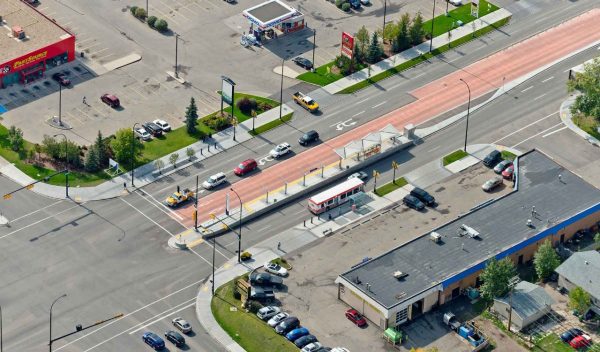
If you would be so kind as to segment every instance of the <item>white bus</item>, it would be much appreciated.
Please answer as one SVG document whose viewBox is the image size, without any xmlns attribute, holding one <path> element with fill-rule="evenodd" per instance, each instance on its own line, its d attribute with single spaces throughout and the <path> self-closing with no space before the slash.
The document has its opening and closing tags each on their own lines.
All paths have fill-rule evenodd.
<svg viewBox="0 0 600 352">
<path fill-rule="evenodd" d="M 352 178 L 312 197 L 308 201 L 308 207 L 311 212 L 315 214 L 319 214 L 344 203 L 348 201 L 348 197 L 364 190 L 364 182 L 358 178 Z"/>
</svg>

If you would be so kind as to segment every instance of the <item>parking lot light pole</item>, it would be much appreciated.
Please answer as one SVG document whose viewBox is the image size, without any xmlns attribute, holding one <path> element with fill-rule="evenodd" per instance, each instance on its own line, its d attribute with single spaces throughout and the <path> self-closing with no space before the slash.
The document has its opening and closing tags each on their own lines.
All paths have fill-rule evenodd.
<svg viewBox="0 0 600 352">
<path fill-rule="evenodd" d="M 238 193 L 232 188 L 229 189 L 233 192 L 234 192 L 238 199 L 240 204 L 239 217 L 239 221 L 238 242 L 238 263 L 241 263 L 241 243 L 242 223 L 242 214 L 243 204 L 241 199 Z"/>
<path fill-rule="evenodd" d="M 280 99 L 279 118 L 282 122 L 282 105 L 283 86 L 283 75 L 285 59 L 282 59 L 281 71 L 280 88 Z M 313 62 L 313 67 L 314 65 L 314 60 Z"/>
<path fill-rule="evenodd" d="M 0 352 L 3 352 L 3 338 L 2 321 L 2 309 L 0 305 Z"/>
<path fill-rule="evenodd" d="M 59 81 L 59 112 L 58 116 L 59 120 L 59 126 L 62 127 L 62 90 L 62 85 Z"/>
<path fill-rule="evenodd" d="M 66 198 L 69 198 L 68 187 L 69 189 L 68 176 L 68 147 L 67 138 L 65 134 L 59 133 L 61 134 L 55 134 L 54 137 L 55 139 L 57 136 L 61 136 L 64 138 L 65 152 L 65 166 L 64 164 L 65 170 L 64 168 L 65 176 L 65 192 Z"/>
<path fill-rule="evenodd" d="M 174 74 L 176 78 L 179 78 L 178 73 L 178 42 L 179 34 L 175 34 L 176 43 L 175 48 L 175 70 Z"/>
<path fill-rule="evenodd" d="M 135 188 L 134 181 L 134 170 L 135 150 L 135 135 L 136 125 L 139 125 L 139 123 L 135 122 L 132 128 L 131 153 L 131 160 L 130 164 L 131 168 L 131 186 Z"/>
<path fill-rule="evenodd" d="M 469 119 L 470 110 L 471 94 L 470 88 L 468 84 L 462 78 L 458 79 L 463 82 L 466 86 L 467 87 L 469 96 L 468 97 L 468 104 L 467 111 L 466 124 L 465 135 L 464 148 L 464 152 L 466 152 L 467 144 L 468 129 Z"/>
<path fill-rule="evenodd" d="M 49 351 L 52 352 L 52 341 L 53 343 L 52 336 L 52 312 L 54 304 L 59 300 L 67 296 L 67 294 L 62 294 L 62 295 L 55 299 L 51 305 L 50 307 L 49 324 Z"/>
<path fill-rule="evenodd" d="M 385 30 L 386 20 L 387 4 L 387 0 L 384 0 L 384 4 L 383 21 L 382 38 L 382 43 L 385 43 Z"/>
<path fill-rule="evenodd" d="M 315 58 L 316 40 L 316 29 L 313 29 L 313 43 L 312 60 L 312 65 L 313 67 L 311 69 L 312 72 L 315 72 Z"/>
<path fill-rule="evenodd" d="M 433 0 L 433 12 L 431 26 L 430 41 L 430 45 L 429 52 L 433 51 L 432 50 L 433 39 L 434 35 L 433 36 L 434 30 L 435 14 L 435 10 L 436 0 Z"/>
</svg>

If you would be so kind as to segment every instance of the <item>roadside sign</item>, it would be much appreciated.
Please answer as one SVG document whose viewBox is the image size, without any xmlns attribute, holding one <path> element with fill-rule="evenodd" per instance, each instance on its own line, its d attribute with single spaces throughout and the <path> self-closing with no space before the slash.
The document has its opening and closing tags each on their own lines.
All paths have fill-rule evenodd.
<svg viewBox="0 0 600 352">
<path fill-rule="evenodd" d="M 375 178 L 380 176 L 380 174 L 377 170 L 373 170 L 373 177 L 375 177 Z"/>
<path fill-rule="evenodd" d="M 342 36 L 341 54 L 349 58 L 350 59 L 352 59 L 353 55 L 354 45 L 354 37 L 348 33 L 343 31 Z"/>
<path fill-rule="evenodd" d="M 392 168 L 394 169 L 398 169 L 399 165 L 396 161 L 392 161 Z"/>
</svg>

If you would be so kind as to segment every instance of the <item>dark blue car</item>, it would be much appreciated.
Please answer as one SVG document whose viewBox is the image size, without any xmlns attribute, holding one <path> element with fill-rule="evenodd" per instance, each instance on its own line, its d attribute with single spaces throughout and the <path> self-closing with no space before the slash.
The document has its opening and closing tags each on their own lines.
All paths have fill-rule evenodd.
<svg viewBox="0 0 600 352">
<path fill-rule="evenodd" d="M 286 338 L 290 341 L 294 342 L 296 340 L 301 337 L 309 334 L 309 330 L 307 328 L 301 327 L 293 330 L 286 334 Z"/>
<path fill-rule="evenodd" d="M 585 333 L 581 330 L 577 328 L 572 328 L 568 330 L 560 335 L 561 340 L 565 342 L 565 343 L 569 343 L 570 341 L 576 337 L 581 335 Z"/>
<path fill-rule="evenodd" d="M 143 341 L 154 349 L 157 350 L 161 350 L 165 348 L 165 344 L 163 339 L 156 334 L 151 332 L 145 332 L 142 337 Z"/>
<path fill-rule="evenodd" d="M 302 348 L 307 345 L 311 343 L 317 342 L 319 340 L 313 335 L 306 335 L 302 337 L 301 337 L 294 342 L 294 343 L 298 348 Z"/>
</svg>

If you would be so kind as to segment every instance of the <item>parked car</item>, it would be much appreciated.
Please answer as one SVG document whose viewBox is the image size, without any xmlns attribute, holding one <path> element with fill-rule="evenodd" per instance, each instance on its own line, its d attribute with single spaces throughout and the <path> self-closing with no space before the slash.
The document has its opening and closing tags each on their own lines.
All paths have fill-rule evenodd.
<svg viewBox="0 0 600 352">
<path fill-rule="evenodd" d="M 329 352 L 350 352 L 347 348 L 343 347 L 335 347 Z"/>
<path fill-rule="evenodd" d="M 278 158 L 287 154 L 291 152 L 291 148 L 290 144 L 286 143 L 282 143 L 278 145 L 275 148 L 270 151 L 270 156 L 275 157 L 273 158 Z"/>
<path fill-rule="evenodd" d="M 60 72 L 59 72 L 52 74 L 52 78 L 56 81 L 61 85 L 63 86 L 67 86 L 71 84 L 71 82 L 64 73 Z"/>
<path fill-rule="evenodd" d="M 322 344 L 318 342 L 314 342 L 307 345 L 302 348 L 301 352 L 311 352 L 324 351 L 326 350 Z"/>
<path fill-rule="evenodd" d="M 288 271 L 284 268 L 278 264 L 270 262 L 268 262 L 264 264 L 264 266 L 265 270 L 270 273 L 273 274 L 284 277 L 288 275 Z"/>
<path fill-rule="evenodd" d="M 293 342 L 303 336 L 308 335 L 310 333 L 308 329 L 304 327 L 300 327 L 295 329 L 294 329 L 287 333 L 286 337 L 289 341 Z"/>
<path fill-rule="evenodd" d="M 357 178 L 363 180 L 363 181 L 367 179 L 368 178 L 368 174 L 367 173 L 363 171 L 359 171 L 359 172 L 354 173 L 347 177 L 348 180 L 355 178 Z"/>
<path fill-rule="evenodd" d="M 274 327 L 276 326 L 282 321 L 286 318 L 289 317 L 289 314 L 285 312 L 280 312 L 268 320 L 267 324 L 272 327 Z"/>
<path fill-rule="evenodd" d="M 184 333 L 188 333 L 193 330 L 192 329 L 191 325 L 185 320 L 180 317 L 178 317 L 174 319 L 173 318 L 172 322 L 174 326 L 182 332 Z"/>
<path fill-rule="evenodd" d="M 411 189 L 410 195 L 411 195 L 415 197 L 421 201 L 427 206 L 434 206 L 435 204 L 435 198 L 429 194 L 429 193 L 422 189 L 417 187 L 415 187 L 412 191 Z"/>
<path fill-rule="evenodd" d="M 151 347 L 156 350 L 161 350 L 165 348 L 165 344 L 163 339 L 161 338 L 156 334 L 152 332 L 145 332 L 142 337 L 143 341 Z"/>
<path fill-rule="evenodd" d="M 360 0 L 349 0 L 349 2 L 352 8 L 357 10 L 361 8 L 361 4 Z"/>
<path fill-rule="evenodd" d="M 239 164 L 234 170 L 234 173 L 239 176 L 242 176 L 252 171 L 257 168 L 257 162 L 253 159 L 247 159 Z"/>
<path fill-rule="evenodd" d="M 560 337 L 562 341 L 567 343 L 569 342 L 576 337 L 584 334 L 584 333 L 581 329 L 575 328 L 571 328 L 560 335 Z"/>
<path fill-rule="evenodd" d="M 108 94 L 103 94 L 101 97 L 101 101 L 105 103 L 113 108 L 118 108 L 120 105 L 120 100 L 114 95 L 110 94 L 106 93 Z"/>
<path fill-rule="evenodd" d="M 511 165 L 502 171 L 502 176 L 506 179 L 511 179 L 513 178 L 514 170 L 514 165 Z"/>
<path fill-rule="evenodd" d="M 508 160 L 502 160 L 495 166 L 493 170 L 496 174 L 500 174 L 508 167 L 513 165 L 512 161 Z"/>
<path fill-rule="evenodd" d="M 300 320 L 296 317 L 291 316 L 287 318 L 286 318 L 282 321 L 275 327 L 275 331 L 279 334 L 282 335 L 296 328 L 300 325 Z"/>
<path fill-rule="evenodd" d="M 298 348 L 302 348 L 307 345 L 311 343 L 318 342 L 318 339 L 313 335 L 309 335 L 306 335 L 294 341 L 294 343 Z"/>
<path fill-rule="evenodd" d="M 157 119 L 153 121 L 153 123 L 159 126 L 164 132 L 168 132 L 171 131 L 171 126 L 166 121 L 159 119 Z"/>
<path fill-rule="evenodd" d="M 279 286 L 283 285 L 283 279 L 279 277 L 272 275 L 268 273 L 263 273 L 253 272 L 249 277 L 250 283 L 251 285 L 264 286 Z"/>
<path fill-rule="evenodd" d="M 577 336 L 570 341 L 569 345 L 575 349 L 585 348 L 591 346 L 592 344 L 591 336 L 584 334 L 581 335 Z"/>
<path fill-rule="evenodd" d="M 280 312 L 280 308 L 279 307 L 271 306 L 265 306 L 267 307 L 260 308 L 256 314 L 259 319 L 263 320 L 267 320 L 274 316 Z"/>
<path fill-rule="evenodd" d="M 367 6 L 371 4 L 370 0 L 360 0 L 361 4 L 365 6 Z"/>
<path fill-rule="evenodd" d="M 251 289 L 250 294 L 250 298 L 257 301 L 267 303 L 272 301 L 275 297 L 273 289 L 254 286 L 252 286 Z"/>
<path fill-rule="evenodd" d="M 359 312 L 354 309 L 348 309 L 345 314 L 346 317 L 352 322 L 356 325 L 360 327 L 364 326 L 367 324 L 366 320 Z"/>
<path fill-rule="evenodd" d="M 141 128 L 136 128 L 134 131 L 135 135 L 136 135 L 141 139 L 145 141 L 147 141 L 151 139 L 152 137 L 145 129 L 140 127 Z"/>
<path fill-rule="evenodd" d="M 178 347 L 183 347 L 185 344 L 185 338 L 180 334 L 174 331 L 170 330 L 165 333 L 165 338 L 169 341 L 174 344 Z"/>
<path fill-rule="evenodd" d="M 297 65 L 306 69 L 311 69 L 313 68 L 313 64 L 312 61 L 306 58 L 302 57 L 297 57 L 292 60 L 292 61 L 297 64 Z"/>
<path fill-rule="evenodd" d="M 151 122 L 147 122 L 142 125 L 146 131 L 152 135 L 153 137 L 157 137 L 162 136 L 163 132 L 162 128 L 159 126 Z"/>
<path fill-rule="evenodd" d="M 226 182 L 226 176 L 222 171 L 218 173 L 211 176 L 205 181 L 201 185 L 206 189 L 211 189 L 216 187 Z"/>
<path fill-rule="evenodd" d="M 500 176 L 496 176 L 491 179 L 487 181 L 482 185 L 482 189 L 486 192 L 490 192 L 491 191 L 503 183 L 503 178 Z"/>
<path fill-rule="evenodd" d="M 491 168 L 501 161 L 502 157 L 500 152 L 498 150 L 494 150 L 488 154 L 483 160 L 483 164 L 486 166 Z"/>
<path fill-rule="evenodd" d="M 455 6 L 461 6 L 463 4 L 462 0 L 447 0 L 449 3 Z"/>
<path fill-rule="evenodd" d="M 305 146 L 309 144 L 318 140 L 319 136 L 318 132 L 314 130 L 310 130 L 300 137 L 298 141 L 300 145 Z"/>
<path fill-rule="evenodd" d="M 407 206 L 414 209 L 419 211 L 424 209 L 425 205 L 417 198 L 416 197 L 409 194 L 410 195 L 406 195 L 403 199 L 403 203 Z"/>
</svg>

